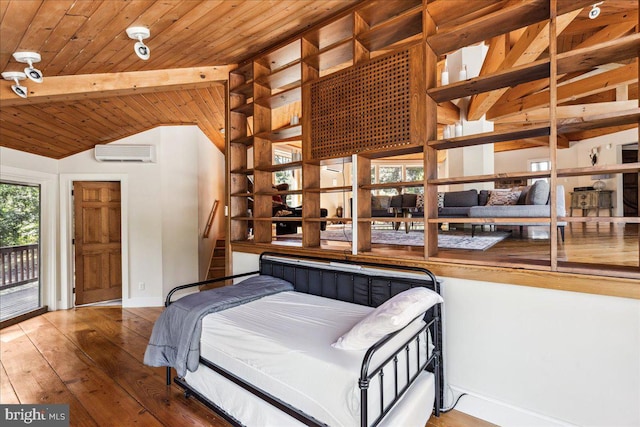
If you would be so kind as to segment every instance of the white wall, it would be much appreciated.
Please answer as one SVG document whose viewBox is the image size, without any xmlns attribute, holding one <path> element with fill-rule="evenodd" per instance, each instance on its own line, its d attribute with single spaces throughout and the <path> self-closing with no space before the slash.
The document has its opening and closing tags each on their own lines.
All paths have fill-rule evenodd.
<svg viewBox="0 0 640 427">
<path fill-rule="evenodd" d="M 0 162 L 2 168 L 21 167 L 31 171 L 45 171 L 60 177 L 61 190 L 60 223 L 62 235 L 58 232 L 57 223 L 53 225 L 59 242 L 52 250 L 57 251 L 60 275 L 55 279 L 57 296 L 68 296 L 58 301 L 58 308 L 70 307 L 72 279 L 70 237 L 70 197 L 65 193 L 73 180 L 98 180 L 103 178 L 120 180 L 125 184 L 126 198 L 122 203 L 128 222 L 123 224 L 123 243 L 128 242 L 123 251 L 123 282 L 128 283 L 123 291 L 123 306 L 146 306 L 161 305 L 168 290 L 175 285 L 198 281 L 201 259 L 212 253 L 201 244 L 201 218 L 207 216 L 211 207 L 211 200 L 201 201 L 199 195 L 205 191 L 200 180 L 205 178 L 209 181 L 205 185 L 217 189 L 211 191 L 209 197 L 218 197 L 224 190 L 224 157 L 196 127 L 190 126 L 158 128 L 115 142 L 117 144 L 155 144 L 157 151 L 157 163 L 103 163 L 95 161 L 92 149 L 58 161 L 2 148 Z M 55 191 L 57 200 L 58 184 L 51 191 Z"/>
<path fill-rule="evenodd" d="M 640 426 L 640 304 L 638 300 L 443 277 L 445 341 L 444 357 L 447 382 L 456 396 L 464 391 L 471 394 L 460 399 L 457 409 L 503 426 L 538 426 L 571 424 L 589 426 Z M 258 267 L 258 255 L 233 252 L 234 273 L 250 271 Z M 453 402 L 448 393 L 447 405 Z"/>
</svg>

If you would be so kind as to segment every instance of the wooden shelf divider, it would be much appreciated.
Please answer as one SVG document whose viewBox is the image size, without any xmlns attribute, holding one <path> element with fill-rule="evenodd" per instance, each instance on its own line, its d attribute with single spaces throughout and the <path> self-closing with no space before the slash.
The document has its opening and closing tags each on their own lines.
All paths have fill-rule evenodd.
<svg viewBox="0 0 640 427">
<path fill-rule="evenodd" d="M 438 140 L 428 141 L 429 146 L 439 150 L 473 146 L 497 142 L 509 141 L 526 138 L 531 138 L 543 136 L 548 136 L 550 133 L 550 127 L 547 125 L 534 125 L 526 127 L 492 132 L 479 133 L 474 135 Z"/>
</svg>

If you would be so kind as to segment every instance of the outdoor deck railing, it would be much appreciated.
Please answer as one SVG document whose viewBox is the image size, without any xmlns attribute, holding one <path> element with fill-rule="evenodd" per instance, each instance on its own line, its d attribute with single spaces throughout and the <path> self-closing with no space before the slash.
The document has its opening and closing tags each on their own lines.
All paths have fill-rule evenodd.
<svg viewBox="0 0 640 427">
<path fill-rule="evenodd" d="M 0 290 L 7 289 L 37 281 L 38 280 L 39 246 L 37 243 L 30 245 L 12 246 L 0 248 L 0 273 L 1 277 Z"/>
</svg>

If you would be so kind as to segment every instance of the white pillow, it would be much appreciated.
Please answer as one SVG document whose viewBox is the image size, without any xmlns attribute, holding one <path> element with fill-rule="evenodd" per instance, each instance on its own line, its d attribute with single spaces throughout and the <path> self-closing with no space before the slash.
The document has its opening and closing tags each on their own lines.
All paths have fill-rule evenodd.
<svg viewBox="0 0 640 427">
<path fill-rule="evenodd" d="M 424 312 L 434 305 L 444 301 L 439 294 L 424 287 L 415 287 L 396 295 L 376 308 L 336 341 L 331 347 L 346 350 L 362 350 L 367 349 L 383 337 L 404 327 L 420 314 Z"/>
</svg>

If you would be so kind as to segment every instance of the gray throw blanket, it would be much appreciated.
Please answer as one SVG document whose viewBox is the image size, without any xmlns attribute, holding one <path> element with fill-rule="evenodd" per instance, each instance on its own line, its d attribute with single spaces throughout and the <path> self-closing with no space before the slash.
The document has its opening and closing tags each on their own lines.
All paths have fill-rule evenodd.
<svg viewBox="0 0 640 427">
<path fill-rule="evenodd" d="M 286 281 L 270 276 L 263 275 L 251 277 L 235 285 L 209 290 L 188 295 L 178 300 L 165 309 L 155 323 L 152 332 L 144 357 L 144 363 L 152 367 L 171 366 L 175 368 L 179 377 L 185 377 L 187 370 L 193 372 L 198 368 L 200 352 L 200 342 L 202 327 L 202 319 L 205 315 L 243 304 L 266 296 L 285 291 L 293 291 L 293 285 Z"/>
</svg>

